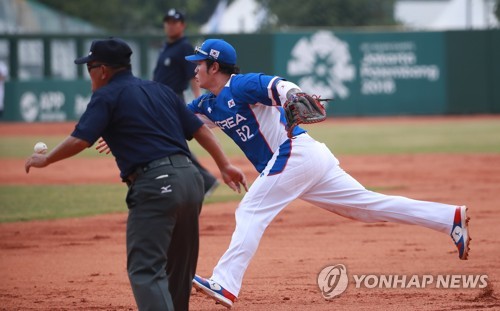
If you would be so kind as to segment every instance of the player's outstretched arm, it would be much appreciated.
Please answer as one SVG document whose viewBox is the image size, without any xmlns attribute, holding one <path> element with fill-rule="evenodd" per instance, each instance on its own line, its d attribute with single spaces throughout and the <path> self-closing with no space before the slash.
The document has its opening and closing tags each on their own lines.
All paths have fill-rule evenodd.
<svg viewBox="0 0 500 311">
<path fill-rule="evenodd" d="M 206 125 L 202 125 L 194 134 L 194 137 L 197 141 L 212 157 L 216 163 L 221 173 L 223 180 L 230 188 L 239 193 L 241 192 L 241 185 L 248 192 L 246 177 L 240 169 L 232 165 L 223 151 L 219 142 L 213 133 Z"/>
</svg>

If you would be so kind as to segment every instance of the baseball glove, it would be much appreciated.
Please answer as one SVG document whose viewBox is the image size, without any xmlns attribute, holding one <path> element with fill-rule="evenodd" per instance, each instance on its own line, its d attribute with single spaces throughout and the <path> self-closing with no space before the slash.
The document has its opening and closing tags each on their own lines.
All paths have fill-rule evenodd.
<svg viewBox="0 0 500 311">
<path fill-rule="evenodd" d="M 283 106 L 287 123 L 286 128 L 289 139 L 293 136 L 292 132 L 295 127 L 300 124 L 308 124 L 320 122 L 326 120 L 326 111 L 319 97 L 315 95 L 311 96 L 303 92 L 295 93 L 290 96 Z"/>
</svg>

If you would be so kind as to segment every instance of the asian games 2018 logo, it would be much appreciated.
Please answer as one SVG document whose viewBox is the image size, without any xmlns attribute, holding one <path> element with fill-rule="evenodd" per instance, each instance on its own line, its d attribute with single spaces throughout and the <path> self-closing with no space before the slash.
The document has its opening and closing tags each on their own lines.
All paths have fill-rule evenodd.
<svg viewBox="0 0 500 311">
<path fill-rule="evenodd" d="M 298 85 L 305 91 L 312 94 L 317 94 L 324 98 L 334 98 L 336 97 L 345 98 L 349 96 L 349 90 L 343 82 L 355 80 L 355 67 L 351 62 L 351 57 L 348 44 L 335 36 L 329 31 L 318 31 L 309 38 L 305 36 L 299 40 L 292 49 L 291 54 L 291 58 L 288 63 L 287 70 L 289 75 L 295 77 Z"/>
</svg>

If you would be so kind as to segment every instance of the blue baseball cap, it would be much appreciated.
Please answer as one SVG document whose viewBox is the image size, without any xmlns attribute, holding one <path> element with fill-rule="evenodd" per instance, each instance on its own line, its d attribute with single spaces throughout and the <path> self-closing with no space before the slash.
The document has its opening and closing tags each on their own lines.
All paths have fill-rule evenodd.
<svg viewBox="0 0 500 311">
<path fill-rule="evenodd" d="M 221 39 L 208 39 L 203 42 L 201 46 L 195 48 L 195 55 L 190 55 L 185 57 L 186 60 L 193 62 L 209 59 L 213 60 L 217 62 L 226 64 L 231 65 L 235 65 L 237 58 L 236 52 L 233 46 Z"/>
<path fill-rule="evenodd" d="M 110 39 L 98 40 L 94 40 L 91 45 L 88 55 L 74 60 L 75 64 L 82 64 L 91 62 L 96 61 L 102 62 L 109 65 L 126 65 L 130 64 L 130 59 L 132 51 L 129 45 L 124 41 L 120 39 L 116 38 L 108 38 Z"/>
</svg>

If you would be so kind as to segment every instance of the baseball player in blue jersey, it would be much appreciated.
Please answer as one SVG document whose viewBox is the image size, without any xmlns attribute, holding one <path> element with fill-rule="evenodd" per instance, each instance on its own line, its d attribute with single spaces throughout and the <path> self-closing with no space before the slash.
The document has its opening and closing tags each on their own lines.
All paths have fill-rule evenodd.
<svg viewBox="0 0 500 311">
<path fill-rule="evenodd" d="M 211 278 L 194 277 L 194 286 L 228 308 L 232 306 L 239 293 L 245 271 L 256 251 L 264 231 L 279 212 L 291 202 L 298 198 L 329 211 L 345 217 L 366 222 L 390 222 L 423 226 L 452 236 L 458 250 L 460 259 L 467 259 L 469 247 L 468 220 L 465 206 L 461 206 L 415 200 L 399 196 L 391 196 L 369 191 L 341 168 L 337 159 L 325 145 L 315 140 L 302 128 L 298 126 L 293 129 L 292 138 L 288 138 L 284 112 L 282 105 L 296 94 L 302 92 L 298 86 L 280 77 L 254 73 L 240 74 L 236 64 L 237 56 L 233 47 L 225 41 L 217 39 L 208 39 L 186 59 L 197 64 L 195 71 L 200 87 L 210 91 L 188 104 L 188 108 L 197 114 L 210 127 L 218 127 L 238 145 L 260 174 L 243 198 L 235 212 L 236 226 L 229 246 L 214 269 Z"/>
</svg>

